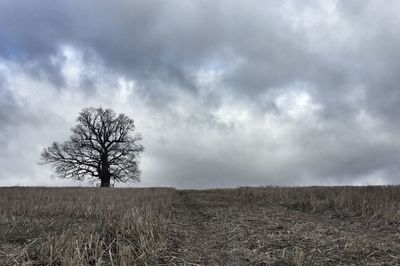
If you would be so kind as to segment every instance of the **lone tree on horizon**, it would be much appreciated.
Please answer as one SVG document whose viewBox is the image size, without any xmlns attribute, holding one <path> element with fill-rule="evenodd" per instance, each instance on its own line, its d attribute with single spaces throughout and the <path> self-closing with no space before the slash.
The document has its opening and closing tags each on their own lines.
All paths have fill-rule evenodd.
<svg viewBox="0 0 400 266">
<path fill-rule="evenodd" d="M 63 178 L 81 180 L 88 178 L 93 181 L 97 180 L 101 180 L 101 187 L 109 187 L 111 179 L 118 182 L 140 181 L 140 171 L 138 168 L 138 157 L 144 148 L 140 143 L 141 139 L 141 135 L 137 132 L 134 124 L 134 120 L 123 114 L 116 115 L 114 111 L 110 109 L 96 108 L 84 108 L 80 113 L 77 119 L 78 124 L 71 129 L 72 134 L 68 140 L 62 143 L 55 142 L 49 147 L 44 149 L 41 154 L 41 164 L 49 164 L 54 167 L 57 175 Z"/>
</svg>

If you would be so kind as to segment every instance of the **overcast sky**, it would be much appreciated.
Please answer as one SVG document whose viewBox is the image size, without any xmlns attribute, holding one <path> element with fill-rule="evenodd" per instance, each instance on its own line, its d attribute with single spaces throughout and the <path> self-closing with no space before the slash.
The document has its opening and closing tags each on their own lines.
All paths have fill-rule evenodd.
<svg viewBox="0 0 400 266">
<path fill-rule="evenodd" d="M 180 188 L 198 188 L 273 185 L 333 185 L 398 184 L 400 180 L 400 32 L 400 1 L 347 0 L 343 1 L 261 1 L 245 0 L 157 1 L 153 0 L 83 1 L 44 1 L 0 0 L 0 185 L 83 185 L 87 184 L 49 178 L 53 172 L 50 167 L 38 165 L 41 150 L 53 142 L 66 140 L 78 114 L 83 107 L 109 107 L 134 118 L 138 130 L 142 133 L 145 150 L 141 158 L 142 182 L 133 186 L 172 186 Z"/>
</svg>

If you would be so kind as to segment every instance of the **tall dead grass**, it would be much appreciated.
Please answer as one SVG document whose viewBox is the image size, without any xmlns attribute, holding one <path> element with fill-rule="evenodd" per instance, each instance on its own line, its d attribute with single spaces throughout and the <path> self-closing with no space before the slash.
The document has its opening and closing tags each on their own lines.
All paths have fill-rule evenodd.
<svg viewBox="0 0 400 266">
<path fill-rule="evenodd" d="M 239 196 L 248 202 L 257 202 L 277 204 L 283 205 L 289 208 L 310 212 L 330 212 L 342 217 L 350 216 L 354 217 L 356 216 L 366 218 L 379 218 L 388 223 L 400 223 L 400 186 L 365 186 L 357 187 L 343 186 L 341 187 L 262 187 L 258 188 L 250 187 L 243 187 L 238 190 Z"/>
<path fill-rule="evenodd" d="M 132 189 L 128 188 L 112 189 L 88 188 L 0 188 L 0 253 L 0 260 L 1 264 L 51 265 L 146 265 L 154 263 L 158 254 L 163 248 L 168 233 L 167 226 L 171 211 L 171 202 L 174 190 L 165 188 Z"/>
</svg>

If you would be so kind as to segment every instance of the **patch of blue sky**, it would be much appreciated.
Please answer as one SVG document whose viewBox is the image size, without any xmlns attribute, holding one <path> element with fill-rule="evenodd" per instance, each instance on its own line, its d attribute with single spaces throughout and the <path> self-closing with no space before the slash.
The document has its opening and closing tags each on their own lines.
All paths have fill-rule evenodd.
<svg viewBox="0 0 400 266">
<path fill-rule="evenodd" d="M 4 35 L 0 33 L 0 57 L 7 60 L 16 60 L 20 59 L 25 56 L 24 55 L 23 49 L 20 47 L 13 41 L 8 38 Z"/>
</svg>

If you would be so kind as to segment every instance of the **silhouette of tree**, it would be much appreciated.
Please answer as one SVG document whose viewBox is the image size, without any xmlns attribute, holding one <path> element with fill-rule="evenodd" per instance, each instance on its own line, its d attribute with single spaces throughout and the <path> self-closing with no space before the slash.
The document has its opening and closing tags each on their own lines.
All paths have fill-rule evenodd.
<svg viewBox="0 0 400 266">
<path fill-rule="evenodd" d="M 62 143 L 55 142 L 49 147 L 44 149 L 41 154 L 41 164 L 51 164 L 55 169 L 57 175 L 63 178 L 81 180 L 88 178 L 92 181 L 101 180 L 101 187 L 110 187 L 110 179 L 117 182 L 140 181 L 140 171 L 138 168 L 138 156 L 144 149 L 140 142 L 142 138 L 140 134 L 135 131 L 134 120 L 123 114 L 116 115 L 111 109 L 95 108 L 86 108 L 82 110 L 77 119 L 78 124 L 72 129 L 72 134 L 68 140 Z"/>
</svg>

